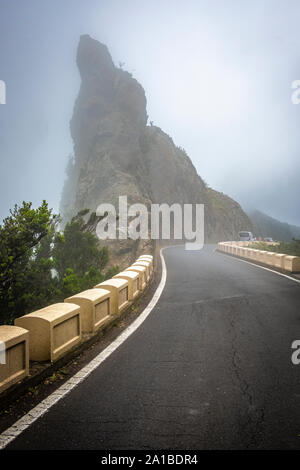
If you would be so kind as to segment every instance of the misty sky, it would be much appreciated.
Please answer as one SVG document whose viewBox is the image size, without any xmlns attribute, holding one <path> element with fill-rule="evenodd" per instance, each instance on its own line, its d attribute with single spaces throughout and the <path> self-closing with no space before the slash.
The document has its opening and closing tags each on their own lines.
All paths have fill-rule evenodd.
<svg viewBox="0 0 300 470">
<path fill-rule="evenodd" d="M 291 83 L 300 77 L 300 0 L 250 0 L 50 0 L 0 0 L 0 80 L 5 80 L 7 88 L 7 105 L 0 105 L 0 218 L 4 217 L 15 203 L 31 200 L 36 207 L 45 198 L 57 213 L 68 157 L 73 150 L 69 130 L 69 124 L 80 83 L 75 61 L 76 50 L 80 34 L 87 34 L 107 45 L 115 63 L 124 62 L 124 68 L 140 81 L 146 92 L 149 118 L 171 136 L 176 144 L 186 149 L 199 173 L 210 186 L 235 198 L 245 209 L 257 208 L 283 221 L 300 225 L 300 106 L 291 103 Z"/>
</svg>

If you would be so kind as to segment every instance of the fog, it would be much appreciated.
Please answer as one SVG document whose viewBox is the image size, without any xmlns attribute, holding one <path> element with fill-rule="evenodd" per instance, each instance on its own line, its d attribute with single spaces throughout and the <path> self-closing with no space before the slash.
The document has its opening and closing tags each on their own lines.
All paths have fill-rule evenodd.
<svg viewBox="0 0 300 470">
<path fill-rule="evenodd" d="M 80 82 L 75 60 L 76 50 L 80 34 L 87 34 L 107 45 L 117 66 L 120 62 L 145 88 L 149 119 L 169 134 L 177 145 L 185 148 L 199 173 L 210 186 L 233 197 L 246 209 L 256 208 L 280 220 L 300 225 L 299 201 L 300 197 L 300 105 L 291 104 L 292 82 L 300 78 L 300 2 L 296 0 L 285 1 L 197 0 L 140 1 L 118 0 L 50 0 L 0 0 L 0 79 L 6 83 L 6 105 L 0 105 L 0 218 L 4 217 L 15 203 L 31 200 L 36 206 L 45 198 L 57 213 L 69 153 L 73 152 L 69 129 L 69 123 Z"/>
</svg>

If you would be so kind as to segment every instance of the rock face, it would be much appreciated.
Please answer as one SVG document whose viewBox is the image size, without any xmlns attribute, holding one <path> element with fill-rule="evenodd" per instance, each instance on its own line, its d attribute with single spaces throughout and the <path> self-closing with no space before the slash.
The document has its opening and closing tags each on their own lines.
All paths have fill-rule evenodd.
<svg viewBox="0 0 300 470">
<path fill-rule="evenodd" d="M 61 202 L 61 213 L 65 220 L 78 211 L 85 208 L 95 211 L 98 205 L 103 202 L 117 205 L 119 195 L 127 195 L 129 204 L 136 203 L 205 203 L 205 231 L 206 241 L 213 241 L 236 238 L 238 230 L 251 229 L 251 223 L 239 205 L 229 198 L 207 188 L 183 149 L 176 147 L 171 138 L 158 127 L 147 125 L 146 99 L 143 87 L 127 72 L 114 66 L 112 59 L 106 46 L 84 34 L 80 39 L 77 56 L 77 62 L 82 82 L 70 125 L 74 146 L 75 161 L 70 163 Z M 130 251 L 130 242 L 126 249 Z"/>
</svg>

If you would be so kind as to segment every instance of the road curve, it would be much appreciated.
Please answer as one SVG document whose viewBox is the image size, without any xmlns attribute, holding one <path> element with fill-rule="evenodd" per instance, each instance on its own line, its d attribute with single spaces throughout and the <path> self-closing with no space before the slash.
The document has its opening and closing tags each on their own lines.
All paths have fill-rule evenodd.
<svg viewBox="0 0 300 470">
<path fill-rule="evenodd" d="M 291 343 L 300 337 L 300 285 L 291 280 L 214 251 L 214 246 L 209 245 L 199 252 L 186 251 L 181 247 L 171 247 L 164 251 L 167 268 L 167 282 L 159 302 L 145 321 L 123 344 L 80 384 L 9 444 L 8 449 L 240 449 L 300 449 L 300 367 L 291 363 Z"/>
</svg>

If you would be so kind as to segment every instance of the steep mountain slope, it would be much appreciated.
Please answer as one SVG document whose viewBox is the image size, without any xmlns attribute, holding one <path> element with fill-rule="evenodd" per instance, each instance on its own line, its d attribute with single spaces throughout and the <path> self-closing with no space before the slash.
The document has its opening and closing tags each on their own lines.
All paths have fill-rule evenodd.
<svg viewBox="0 0 300 470">
<path fill-rule="evenodd" d="M 290 241 L 294 238 L 300 238 L 300 227 L 281 222 L 257 210 L 253 210 L 248 214 L 253 224 L 254 233 L 258 238 L 258 236 L 265 237 L 271 237 L 275 240 Z"/>
<path fill-rule="evenodd" d="M 94 211 L 100 203 L 111 203 L 117 206 L 118 196 L 127 195 L 129 204 L 142 202 L 147 205 L 154 203 L 203 203 L 205 207 L 205 233 L 206 241 L 236 238 L 238 230 L 251 228 L 251 222 L 238 204 L 226 196 L 209 189 L 197 173 L 190 159 L 183 150 L 175 145 L 170 137 L 157 127 L 147 125 L 146 97 L 142 86 L 127 72 L 115 67 L 106 46 L 84 34 L 80 39 L 77 55 L 77 63 L 82 81 L 70 126 L 74 145 L 74 162 L 70 162 L 68 168 L 68 177 L 63 191 L 61 203 L 61 212 L 66 221 L 74 213 L 84 208 L 88 208 Z M 125 243 L 124 251 L 132 249 L 132 243 L 119 242 L 118 249 Z"/>
<path fill-rule="evenodd" d="M 227 227 L 231 227 L 232 233 L 232 240 L 237 240 L 238 232 L 242 230 L 253 231 L 253 225 L 247 214 L 242 209 L 240 205 L 235 200 L 224 194 L 216 191 L 208 187 L 207 190 L 208 196 L 213 208 L 214 214 L 214 220 L 217 234 L 224 234 L 223 239 L 228 238 Z"/>
</svg>

